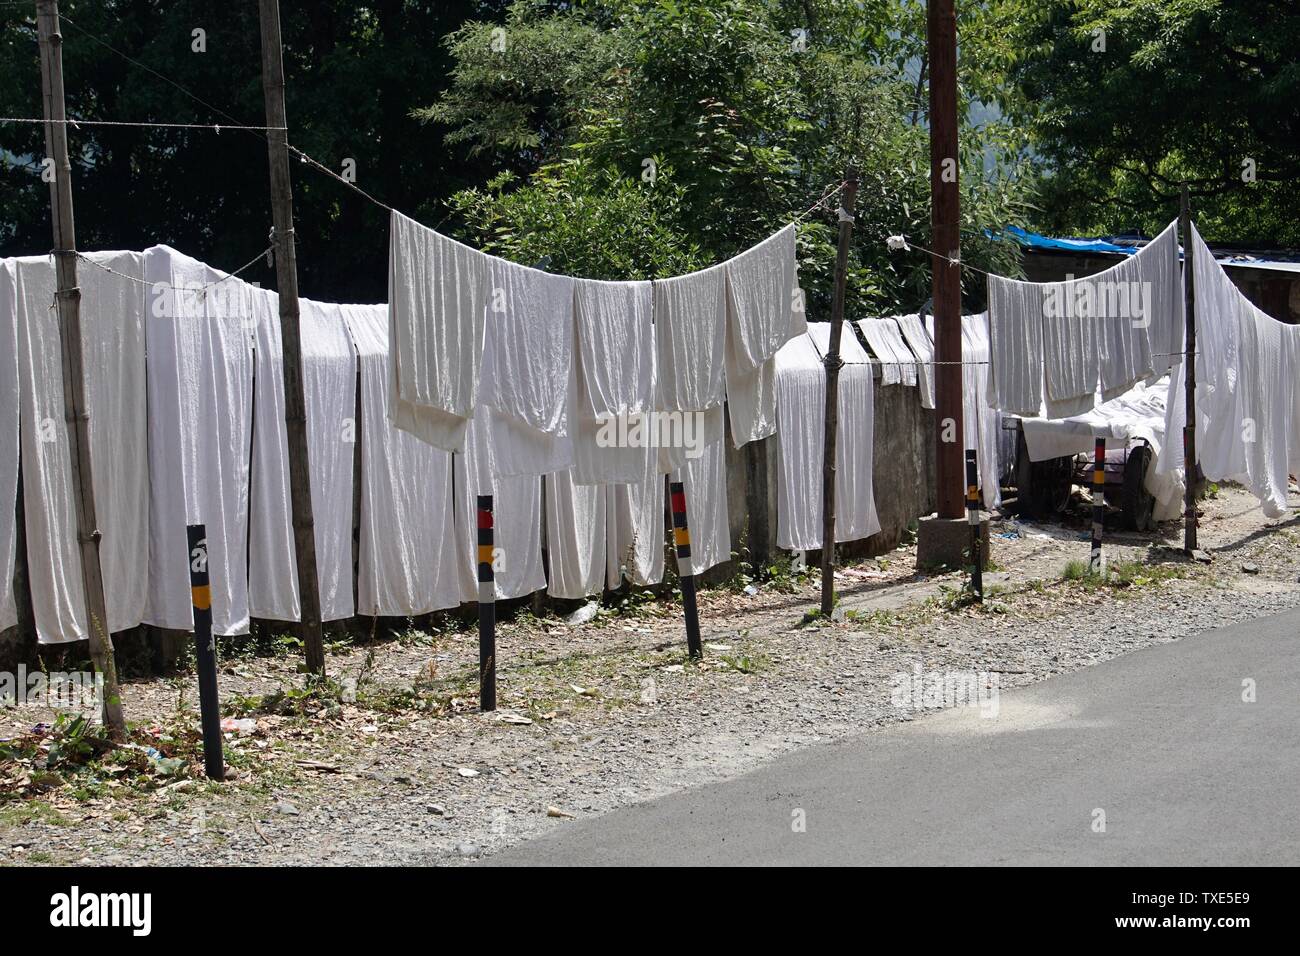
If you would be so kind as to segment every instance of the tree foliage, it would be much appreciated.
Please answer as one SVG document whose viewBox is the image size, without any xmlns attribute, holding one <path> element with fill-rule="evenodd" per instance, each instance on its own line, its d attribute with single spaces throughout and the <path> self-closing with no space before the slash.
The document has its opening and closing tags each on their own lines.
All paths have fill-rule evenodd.
<svg viewBox="0 0 1300 956">
<path fill-rule="evenodd" d="M 1019 53 L 1009 67 L 1013 95 L 1007 102 L 1045 164 L 1040 226 L 1066 232 L 1101 232 L 1138 228 L 1153 234 L 1175 215 L 1180 182 L 1189 182 L 1202 231 L 1219 241 L 1255 246 L 1300 245 L 1300 57 L 1300 5 L 1288 0 L 1019 0 L 1005 4 Z"/>
<path fill-rule="evenodd" d="M 671 275 L 682 261 L 718 262 L 755 243 L 808 208 L 853 166 L 861 179 L 851 270 L 851 314 L 917 306 L 928 297 L 930 259 L 920 252 L 904 257 L 885 251 L 885 236 L 906 232 L 924 244 L 929 230 L 928 138 L 913 79 L 899 65 L 906 52 L 897 38 L 910 4 L 890 2 L 696 0 L 576 3 L 559 12 L 522 1 L 511 6 L 504 36 L 495 23 L 469 23 L 451 38 L 454 84 L 449 92 L 417 114 L 453 126 L 453 136 L 522 176 L 458 198 L 459 229 L 470 240 L 491 241 L 502 254 L 523 260 L 551 253 L 554 268 L 584 260 L 600 271 L 615 263 L 637 263 L 637 274 Z M 968 257 L 1003 272 L 1016 270 L 1015 249 L 982 239 L 984 230 L 1023 220 L 1027 192 L 1015 169 L 988 159 L 1002 130 L 967 128 L 962 159 Z M 821 211 L 805 220 L 800 231 L 801 276 L 814 315 L 828 313 L 834 254 L 835 218 Z M 653 217 L 638 228 L 589 228 L 605 201 L 627 214 Z M 657 257 L 641 246 L 651 235 L 671 245 L 672 254 Z M 573 202 L 577 184 L 584 202 Z"/>
</svg>

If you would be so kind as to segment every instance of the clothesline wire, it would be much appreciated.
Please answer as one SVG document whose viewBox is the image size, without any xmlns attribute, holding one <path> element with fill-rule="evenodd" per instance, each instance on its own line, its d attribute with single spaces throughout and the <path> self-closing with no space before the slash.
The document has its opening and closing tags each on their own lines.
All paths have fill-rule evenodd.
<svg viewBox="0 0 1300 956">
<path fill-rule="evenodd" d="M 242 125 L 160 122 L 93 120 L 70 118 L 61 120 L 21 117 L 0 117 L 0 123 L 44 125 L 49 124 L 57 124 L 70 125 L 74 127 L 87 126 L 161 128 L 200 129 L 211 130 L 219 133 L 224 130 L 237 130 L 263 132 L 270 131 L 288 131 L 283 127 L 248 126 Z"/>
<path fill-rule="evenodd" d="M 957 266 L 979 273 L 988 277 L 1005 278 L 978 267 L 965 262 L 961 258 L 942 254 L 913 242 L 910 238 L 903 236 L 906 241 L 906 248 L 920 250 L 937 259 L 945 261 L 950 265 Z"/>
<path fill-rule="evenodd" d="M 229 280 L 237 277 L 243 272 L 273 252 L 273 244 L 261 252 L 255 257 L 235 270 L 214 281 L 197 286 L 184 285 L 178 288 L 205 296 L 208 290 Z M 96 268 L 144 286 L 153 287 L 157 283 L 118 271 L 97 261 L 84 253 L 76 252 L 76 257 Z"/>
<path fill-rule="evenodd" d="M 189 98 L 215 113 L 229 120 L 236 127 L 260 134 L 258 128 L 246 125 L 229 113 L 203 99 L 182 85 L 144 63 L 123 52 L 93 33 L 82 28 L 60 12 L 59 21 L 73 27 L 77 32 L 129 62 L 138 68 L 142 69 L 171 86 Z"/>
</svg>

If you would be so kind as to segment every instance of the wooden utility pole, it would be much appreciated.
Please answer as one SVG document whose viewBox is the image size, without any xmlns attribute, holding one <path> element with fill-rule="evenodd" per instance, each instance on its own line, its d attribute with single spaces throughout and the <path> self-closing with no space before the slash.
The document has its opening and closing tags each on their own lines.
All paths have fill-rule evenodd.
<svg viewBox="0 0 1300 956">
<path fill-rule="evenodd" d="M 957 39 L 953 0 L 929 0 L 927 35 L 930 78 L 931 188 L 932 249 L 941 256 L 960 260 L 960 213 L 957 102 Z M 963 514 L 963 377 L 961 318 L 961 267 L 935 257 L 933 264 L 933 311 L 935 332 L 936 454 L 938 513 L 940 519 L 960 519 Z"/>
<path fill-rule="evenodd" d="M 101 533 L 98 529 L 86 397 L 70 162 L 68 152 L 59 19 L 57 0 L 36 0 L 47 155 L 54 162 L 55 176 L 50 185 L 65 418 L 68 427 L 71 476 L 76 491 L 75 502 L 90 655 L 103 680 L 102 712 L 104 724 L 113 739 L 122 739 L 126 733 L 111 637 L 109 631 L 99 549 Z"/>
<path fill-rule="evenodd" d="M 259 0 L 263 79 L 273 213 L 275 259 L 281 328 L 291 504 L 301 611 L 298 633 L 304 645 L 307 670 L 313 674 L 324 675 L 325 665 L 316 556 L 302 368 L 300 323 L 284 81 L 278 0 Z"/>
<path fill-rule="evenodd" d="M 1183 270 L 1185 301 L 1185 348 L 1183 357 L 1185 384 L 1184 470 L 1185 482 L 1185 551 L 1189 556 L 1198 549 L 1196 495 L 1199 476 L 1197 464 L 1195 431 L 1196 415 L 1195 389 L 1196 383 L 1195 355 L 1196 351 L 1195 294 L 1190 202 L 1188 187 L 1184 182 L 1181 189 L 1180 216 L 1180 234 L 1184 253 Z"/>
<path fill-rule="evenodd" d="M 835 549 L 836 500 L 836 465 L 838 426 L 838 386 L 840 370 L 843 364 L 839 351 L 844 318 L 847 276 L 847 265 L 858 183 L 857 172 L 850 166 L 845 172 L 845 184 L 840 207 L 839 228 L 829 347 L 824 362 L 826 373 L 826 392 L 823 470 L 823 527 L 821 565 L 821 613 L 828 617 L 832 613 L 834 600 L 833 574 Z"/>
</svg>

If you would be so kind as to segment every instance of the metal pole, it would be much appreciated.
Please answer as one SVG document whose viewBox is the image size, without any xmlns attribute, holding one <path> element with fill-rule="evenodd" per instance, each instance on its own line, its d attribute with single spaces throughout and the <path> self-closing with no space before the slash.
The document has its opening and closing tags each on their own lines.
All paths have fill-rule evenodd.
<svg viewBox="0 0 1300 956">
<path fill-rule="evenodd" d="M 263 79 L 267 133 L 274 230 L 275 260 L 282 342 L 286 429 L 289 455 L 289 476 L 297 574 L 301 605 L 301 619 L 298 625 L 299 638 L 303 641 L 308 672 L 323 676 L 325 663 L 316 556 L 301 351 L 301 341 L 291 178 L 289 162 L 280 22 L 278 0 L 259 0 Z"/>
<path fill-rule="evenodd" d="M 211 779 L 224 780 L 224 767 L 220 720 L 215 645 L 212 629 L 211 594 L 205 524 L 187 526 L 189 576 L 191 585 L 194 630 L 200 701 L 200 712 L 206 774 Z"/>
<path fill-rule="evenodd" d="M 1185 384 L 1185 410 L 1186 420 L 1183 434 L 1185 487 L 1185 535 L 1184 550 L 1189 555 L 1198 549 L 1198 524 L 1196 504 L 1196 489 L 1200 472 L 1197 465 L 1195 430 L 1196 416 L 1195 390 L 1196 386 L 1196 369 L 1195 365 L 1196 343 L 1194 260 L 1191 230 L 1191 213 L 1188 186 L 1184 183 L 1181 189 L 1180 214 L 1180 231 L 1183 250 L 1183 268 L 1185 303 L 1185 348 L 1183 357 Z"/>
<path fill-rule="evenodd" d="M 971 530 L 971 559 L 972 563 L 971 584 L 972 594 L 977 602 L 982 603 L 983 599 L 982 569 L 983 559 L 981 544 L 981 526 L 977 471 L 976 450 L 968 449 L 965 457 L 966 479 L 966 505 L 968 520 Z"/>
<path fill-rule="evenodd" d="M 931 194 L 931 248 L 941 255 L 960 260 L 960 217 L 956 23 L 953 0 L 929 0 L 927 27 L 930 73 Z M 962 517 L 963 381 L 961 322 L 961 267 L 940 259 L 933 260 L 933 314 L 935 319 L 936 469 L 939 519 L 956 519 Z"/>
<path fill-rule="evenodd" d="M 90 656 L 103 680 L 102 720 L 112 739 L 123 740 L 126 731 L 111 636 L 109 632 L 99 548 L 101 533 L 98 528 L 91 453 L 89 411 L 86 404 L 84 364 L 70 160 L 68 156 L 66 116 L 57 0 L 40 0 L 36 3 L 47 155 L 54 163 L 55 174 L 50 190 L 60 330 L 61 364 L 65 420 L 68 429 L 71 478 L 77 492 L 74 496 Z"/>
<path fill-rule="evenodd" d="M 1103 570 L 1102 548 L 1105 514 L 1105 466 L 1106 444 L 1104 438 L 1096 438 L 1094 449 L 1094 466 L 1092 486 L 1092 533 L 1090 563 L 1090 573 L 1100 575 Z"/>
<path fill-rule="evenodd" d="M 495 591 L 493 561 L 494 557 L 494 511 L 492 495 L 477 495 L 477 506 L 478 552 L 477 556 L 478 580 L 480 703 L 480 711 L 485 712 L 495 711 L 496 705 Z"/>
<path fill-rule="evenodd" d="M 682 592 L 689 653 L 692 657 L 702 657 L 702 646 L 697 606 L 696 582 L 691 567 L 691 552 L 686 501 L 683 482 L 670 482 L 670 494 L 677 562 Z"/>
<path fill-rule="evenodd" d="M 836 470 L 838 427 L 838 387 L 840 370 L 843 364 L 839 351 L 844 318 L 847 278 L 847 264 L 858 184 L 856 172 L 851 166 L 845 173 L 845 184 L 839 214 L 839 228 L 829 347 L 824 362 L 826 373 L 826 400 L 824 421 L 823 488 L 823 530 L 821 564 L 821 609 L 823 615 L 829 616 L 833 610 L 836 506 Z"/>
</svg>

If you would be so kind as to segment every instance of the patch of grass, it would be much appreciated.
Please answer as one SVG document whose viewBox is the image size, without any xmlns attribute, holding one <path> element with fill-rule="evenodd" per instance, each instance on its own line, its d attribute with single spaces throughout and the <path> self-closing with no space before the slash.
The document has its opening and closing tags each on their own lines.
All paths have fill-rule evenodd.
<svg viewBox="0 0 1300 956">
<path fill-rule="evenodd" d="M 38 799 L 27 799 L 0 806 L 0 825 L 19 826 L 33 823 L 58 826 L 64 826 L 73 822 L 57 809 Z"/>
<path fill-rule="evenodd" d="M 1119 561 L 1104 567 L 1101 573 L 1094 572 L 1088 562 L 1076 559 L 1068 562 L 1061 576 L 1061 581 L 1091 592 L 1104 588 L 1115 590 L 1136 589 L 1158 585 L 1171 580 L 1186 578 L 1191 573 L 1187 565 L 1150 563 L 1138 560 Z"/>
<path fill-rule="evenodd" d="M 769 669 L 773 662 L 765 655 L 757 653 L 751 654 L 721 655 L 717 658 L 730 667 L 744 674 L 754 674 Z"/>
</svg>

